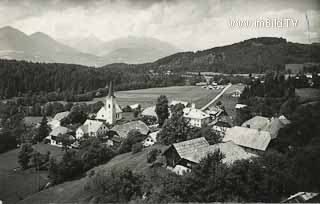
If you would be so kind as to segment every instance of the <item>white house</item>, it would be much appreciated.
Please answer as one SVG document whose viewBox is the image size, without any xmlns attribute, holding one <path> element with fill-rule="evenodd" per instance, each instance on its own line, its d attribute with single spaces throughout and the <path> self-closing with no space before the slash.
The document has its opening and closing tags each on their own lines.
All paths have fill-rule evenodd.
<svg viewBox="0 0 320 204">
<path fill-rule="evenodd" d="M 60 140 L 60 136 L 61 137 L 66 134 L 72 132 L 71 130 L 67 128 L 62 126 L 58 126 L 58 127 L 53 128 L 49 135 L 45 139 L 48 143 L 55 146 L 60 146 L 61 148 L 62 144 Z M 69 134 L 69 139 L 71 140 L 75 139 L 70 135 Z"/>
<path fill-rule="evenodd" d="M 89 136 L 97 137 L 97 136 L 106 134 L 107 133 L 109 129 L 107 127 L 104 123 L 100 121 L 92 120 L 87 119 L 84 124 L 77 129 L 76 134 L 76 139 L 80 139 L 81 138 L 86 134 Z"/>
<path fill-rule="evenodd" d="M 157 119 L 157 115 L 155 111 L 156 107 L 157 106 L 150 106 L 152 107 L 148 107 L 143 110 L 141 114 L 143 116 L 152 117 L 156 117 Z"/>
<path fill-rule="evenodd" d="M 201 127 L 209 123 L 210 121 L 210 115 L 206 113 L 199 109 L 193 108 L 184 108 L 183 113 L 184 111 L 184 118 L 186 118 L 190 120 L 190 124 L 193 126 L 197 127 Z"/>
<path fill-rule="evenodd" d="M 113 84 L 111 80 L 109 87 L 109 92 L 106 98 L 105 106 L 100 109 L 97 114 L 96 119 L 99 120 L 103 121 L 109 124 L 113 124 L 117 121 L 122 119 L 122 111 L 116 100 L 116 98 L 114 95 Z"/>
<path fill-rule="evenodd" d="M 148 147 L 154 145 L 157 141 L 157 136 L 160 131 L 161 130 L 154 132 L 153 132 L 148 135 L 146 139 L 142 142 L 143 146 Z"/>
<path fill-rule="evenodd" d="M 235 107 L 235 109 L 241 109 L 247 107 L 247 105 L 243 104 L 236 104 Z"/>
<path fill-rule="evenodd" d="M 241 92 L 240 90 L 236 90 L 232 93 L 232 97 L 238 98 L 239 96 L 240 98 Z"/>
<path fill-rule="evenodd" d="M 56 114 L 54 117 L 48 124 L 52 129 L 56 127 L 59 127 L 60 125 L 61 120 L 67 117 L 70 113 L 69 111 L 64 111 L 66 112 L 61 112 Z"/>
</svg>

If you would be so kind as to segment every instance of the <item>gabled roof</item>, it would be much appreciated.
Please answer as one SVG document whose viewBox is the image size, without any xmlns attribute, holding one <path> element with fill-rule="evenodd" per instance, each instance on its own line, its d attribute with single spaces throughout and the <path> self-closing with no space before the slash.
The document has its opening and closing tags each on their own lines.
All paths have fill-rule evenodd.
<svg viewBox="0 0 320 204">
<path fill-rule="evenodd" d="M 173 106 L 179 104 L 181 104 L 185 106 L 186 108 L 188 104 L 188 102 L 184 101 L 172 100 L 174 101 L 170 101 L 172 102 L 168 105 Z"/>
<path fill-rule="evenodd" d="M 116 103 L 115 102 L 116 113 L 122 113 L 123 112 L 119 105 Z M 102 106 L 98 112 L 103 112 L 106 116 L 106 113 L 107 115 L 106 110 L 104 105 L 103 108 Z"/>
<path fill-rule="evenodd" d="M 244 104 L 236 104 L 235 107 L 236 109 L 240 109 L 248 106 Z"/>
<path fill-rule="evenodd" d="M 157 118 L 157 115 L 155 111 L 156 107 L 157 106 L 150 106 L 152 107 L 148 107 L 143 110 L 141 114 L 141 115 L 146 116 L 153 116 Z"/>
<path fill-rule="evenodd" d="M 240 126 L 244 127 L 248 127 L 254 129 L 256 129 L 265 130 L 268 126 L 270 122 L 270 120 L 268 118 L 260 116 L 256 116 L 252 118 L 247 121 L 246 121 Z"/>
<path fill-rule="evenodd" d="M 249 148 L 257 150 L 265 151 L 268 146 L 271 139 L 270 133 L 266 131 L 261 131 L 254 129 L 236 126 L 235 126 L 231 128 L 229 128 L 226 132 L 224 139 L 223 137 L 223 142 L 233 141 L 236 144 L 240 146 Z"/>
<path fill-rule="evenodd" d="M 61 135 L 71 132 L 71 130 L 67 128 L 62 126 L 59 126 L 55 128 L 50 132 L 50 134 L 48 135 L 53 136 L 59 136 L 61 133 Z"/>
<path fill-rule="evenodd" d="M 129 106 L 131 109 L 135 109 L 139 108 L 140 104 L 136 103 L 138 104 L 133 104 Z"/>
<path fill-rule="evenodd" d="M 175 143 L 172 145 L 175 149 L 181 158 L 187 159 L 191 161 L 193 161 L 192 158 L 193 154 L 201 149 L 209 146 L 209 144 L 205 138 L 204 137 L 200 137 L 200 138 L 193 139 L 178 143 Z"/>
<path fill-rule="evenodd" d="M 91 120 L 87 119 L 84 124 L 83 126 L 84 129 L 87 128 L 87 133 L 96 133 L 100 128 L 101 127 L 103 126 L 103 122 L 95 120 Z M 86 126 L 88 127 L 85 127 Z"/>
<path fill-rule="evenodd" d="M 61 112 L 56 114 L 53 119 L 53 120 L 57 120 L 60 121 L 64 118 L 68 116 L 70 113 L 69 111 L 64 111 L 66 112 Z"/>
<path fill-rule="evenodd" d="M 183 109 L 184 115 L 184 117 L 188 118 L 199 119 L 203 119 L 208 118 L 211 116 L 199 109 L 191 108 L 185 108 Z"/>
<path fill-rule="evenodd" d="M 83 132 L 84 134 L 88 133 L 88 125 L 83 125 L 79 127 Z"/>
<path fill-rule="evenodd" d="M 243 148 L 237 145 L 231 141 L 228 142 L 215 144 L 216 145 L 211 145 L 207 147 L 201 149 L 197 149 L 197 151 L 194 151 L 192 156 L 189 158 L 185 158 L 196 163 L 198 163 L 210 153 L 213 153 L 219 149 L 224 155 L 225 157 L 222 161 L 227 164 L 231 164 L 237 160 L 248 159 L 257 156 L 256 154 L 246 152 Z"/>
<path fill-rule="evenodd" d="M 147 125 L 143 122 L 139 120 L 140 121 L 134 121 L 126 123 L 122 125 L 118 125 L 114 126 L 111 130 L 117 132 L 118 135 L 122 138 L 126 138 L 128 134 L 131 130 L 139 130 L 141 134 L 147 135 L 149 132 L 150 131 Z"/>
</svg>

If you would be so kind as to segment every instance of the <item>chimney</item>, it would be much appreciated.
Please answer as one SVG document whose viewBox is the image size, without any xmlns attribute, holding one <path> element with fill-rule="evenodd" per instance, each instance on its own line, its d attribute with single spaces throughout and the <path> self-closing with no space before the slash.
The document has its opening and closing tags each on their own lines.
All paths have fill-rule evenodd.
<svg viewBox="0 0 320 204">
<path fill-rule="evenodd" d="M 195 109 L 195 103 L 192 103 L 191 106 L 191 108 Z"/>
</svg>

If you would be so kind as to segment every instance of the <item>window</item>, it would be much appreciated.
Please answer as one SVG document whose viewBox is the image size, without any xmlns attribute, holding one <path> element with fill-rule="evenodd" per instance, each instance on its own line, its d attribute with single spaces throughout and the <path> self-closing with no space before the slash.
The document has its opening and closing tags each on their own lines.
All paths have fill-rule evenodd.
<svg viewBox="0 0 320 204">
<path fill-rule="evenodd" d="M 108 104 L 108 108 L 111 108 L 110 104 Z"/>
</svg>

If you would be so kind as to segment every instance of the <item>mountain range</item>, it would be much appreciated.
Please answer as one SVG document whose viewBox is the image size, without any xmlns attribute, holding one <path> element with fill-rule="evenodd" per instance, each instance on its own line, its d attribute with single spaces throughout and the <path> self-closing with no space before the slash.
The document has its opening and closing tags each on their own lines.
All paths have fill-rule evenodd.
<svg viewBox="0 0 320 204">
<path fill-rule="evenodd" d="M 160 70 L 185 71 L 205 71 L 231 73 L 251 73 L 264 72 L 269 69 L 278 70 L 284 69 L 285 64 L 293 63 L 320 62 L 320 43 L 306 44 L 294 43 L 282 38 L 268 37 L 253 38 L 240 42 L 225 46 L 194 52 L 181 52 L 169 44 L 153 38 L 144 38 L 131 36 L 107 42 L 100 40 L 94 36 L 72 42 L 68 42 L 69 46 L 59 42 L 47 35 L 39 32 L 29 35 L 11 27 L 5 27 L 0 30 L 0 58 L 45 62 L 66 63 L 79 64 L 107 68 L 125 69 L 126 68 L 136 68 Z"/>
<path fill-rule="evenodd" d="M 119 63 L 128 63 L 133 64 L 151 62 L 163 57 L 173 54 L 179 51 L 178 49 L 171 45 L 154 38 L 138 37 L 131 37 L 115 39 L 114 41 L 105 42 L 93 36 L 82 39 L 61 43 L 44 33 L 39 32 L 29 35 L 26 34 L 15 28 L 7 26 L 0 29 L 0 58 L 24 60 L 39 62 L 52 62 L 78 64 L 93 66 L 101 66 L 106 64 Z"/>
</svg>

